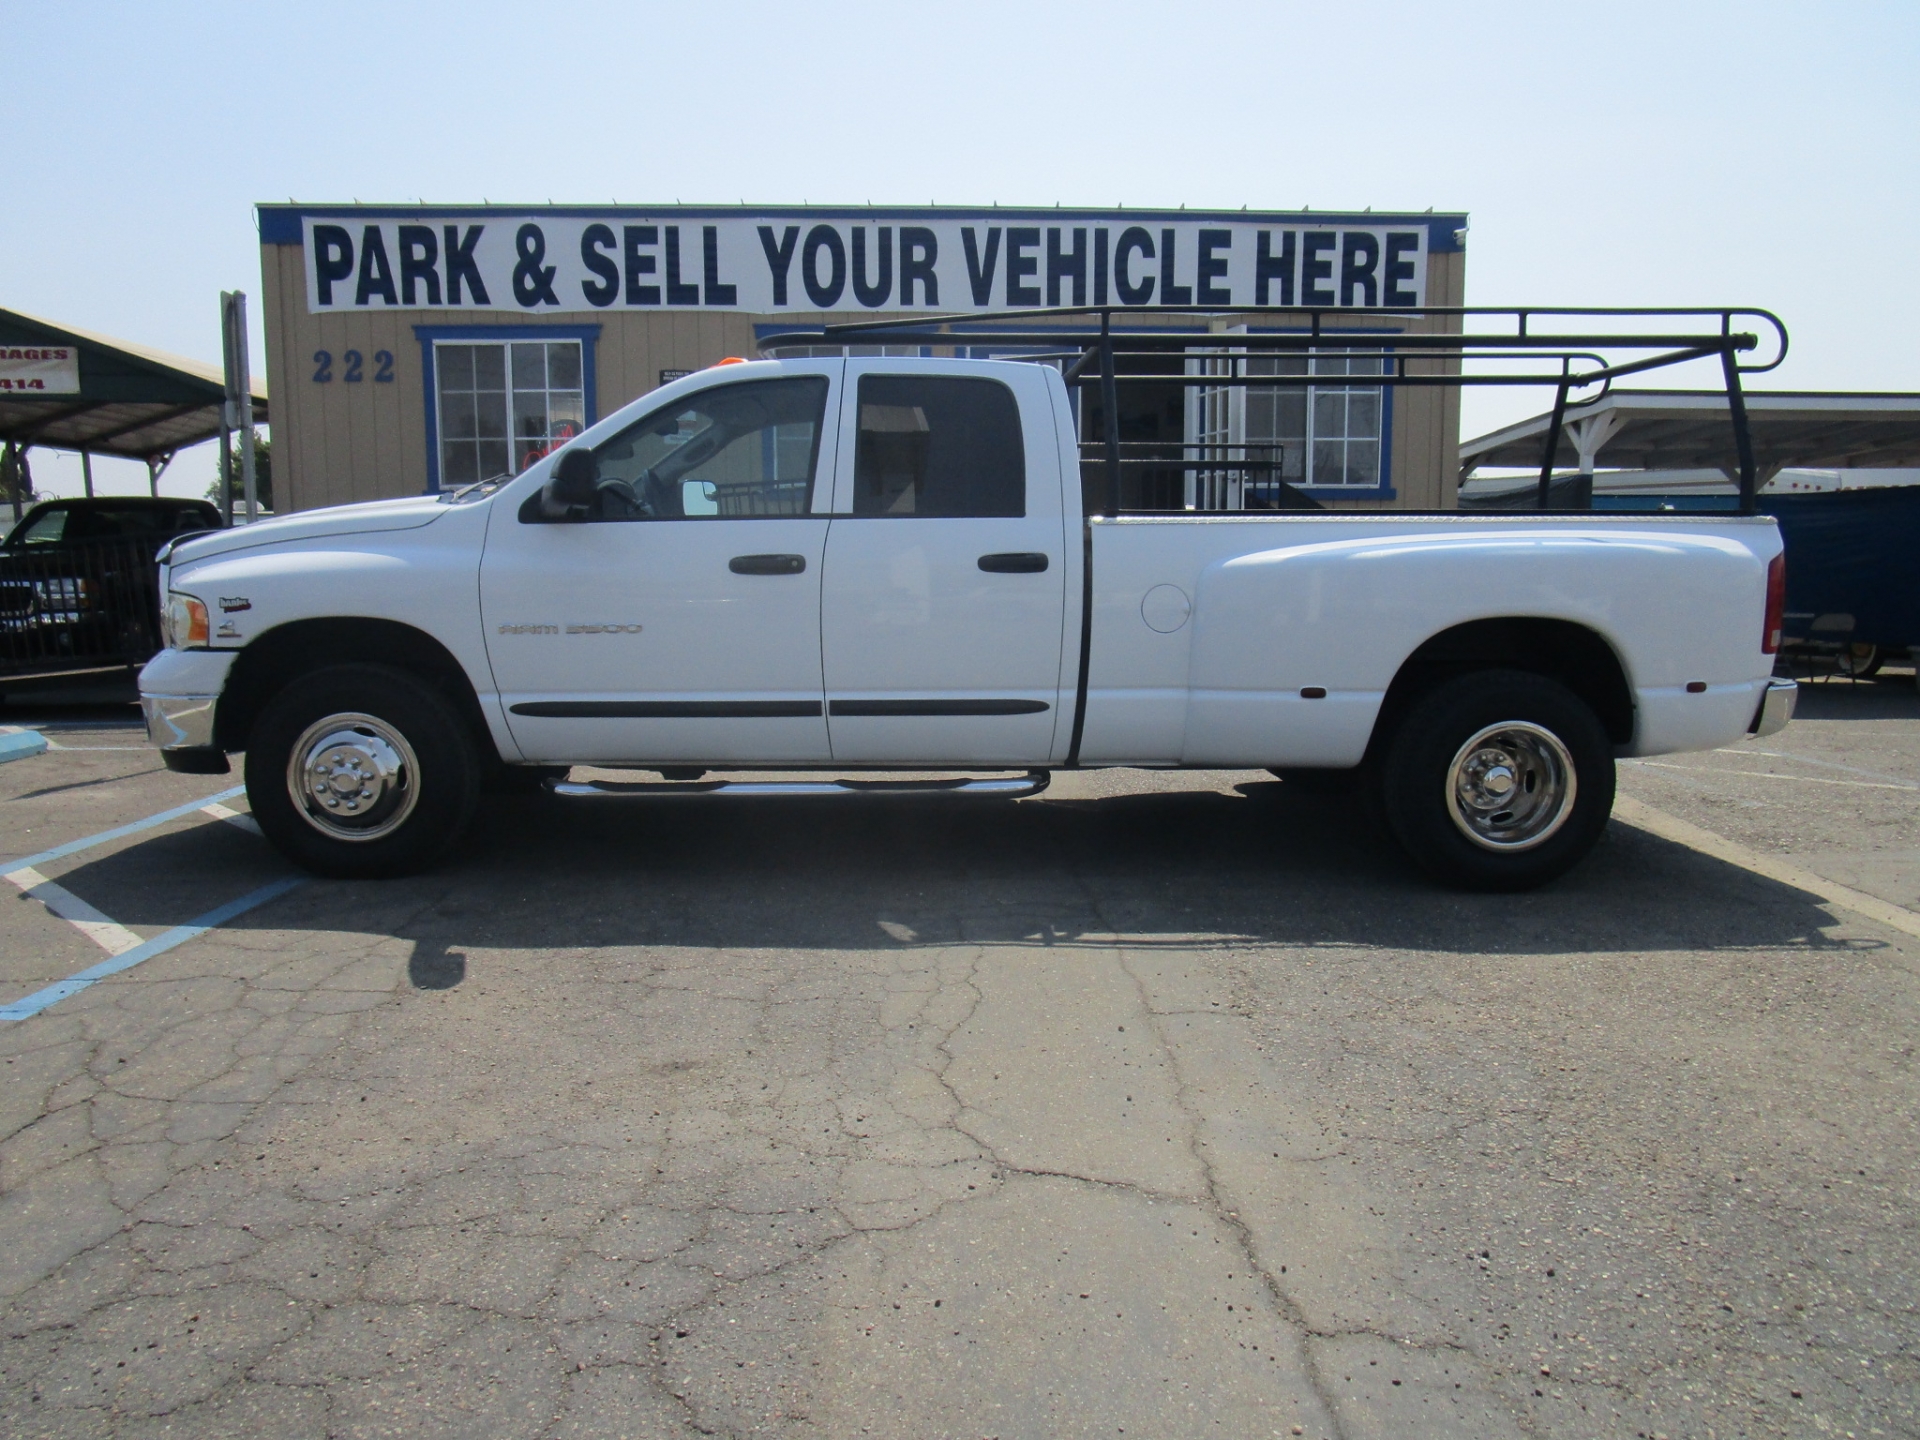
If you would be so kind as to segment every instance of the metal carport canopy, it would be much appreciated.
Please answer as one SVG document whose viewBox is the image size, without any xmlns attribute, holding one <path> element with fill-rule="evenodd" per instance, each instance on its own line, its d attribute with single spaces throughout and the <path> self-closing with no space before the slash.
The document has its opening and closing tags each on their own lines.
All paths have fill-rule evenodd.
<svg viewBox="0 0 1920 1440">
<path fill-rule="evenodd" d="M 18 392 L 0 392 L 0 441 L 22 448 L 40 446 L 143 460 L 153 469 L 181 449 L 220 434 L 225 386 L 220 368 L 0 308 L 0 346 L 70 346 L 78 348 L 80 389 L 33 399 Z M 250 384 L 254 423 L 268 419 L 265 384 L 256 380 Z"/>
<path fill-rule="evenodd" d="M 1920 394 L 1883 392 L 1747 392 L 1745 397 L 1759 478 L 1763 482 L 1784 467 L 1831 468 L 1920 466 Z M 1609 469 L 1719 469 L 1737 473 L 1727 395 L 1716 391 L 1616 390 L 1591 404 L 1568 407 L 1553 465 L 1591 471 L 1601 455 Z M 1541 414 L 1461 444 L 1461 477 L 1480 467 L 1540 469 L 1550 416 Z"/>
</svg>

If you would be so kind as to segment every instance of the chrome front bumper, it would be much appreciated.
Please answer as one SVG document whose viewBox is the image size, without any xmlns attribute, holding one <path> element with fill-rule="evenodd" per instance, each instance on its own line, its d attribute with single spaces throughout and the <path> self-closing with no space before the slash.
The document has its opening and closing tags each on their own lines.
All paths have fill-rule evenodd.
<svg viewBox="0 0 1920 1440">
<path fill-rule="evenodd" d="M 214 745 L 215 711 L 219 695 L 157 695 L 143 694 L 141 700 L 149 740 L 163 751 L 186 749 L 201 750 L 211 749 Z"/>
<path fill-rule="evenodd" d="M 1770 736 L 1784 729 L 1793 718 L 1799 687 L 1796 681 L 1776 678 L 1769 681 L 1750 727 L 1750 733 L 1757 737 Z"/>
</svg>

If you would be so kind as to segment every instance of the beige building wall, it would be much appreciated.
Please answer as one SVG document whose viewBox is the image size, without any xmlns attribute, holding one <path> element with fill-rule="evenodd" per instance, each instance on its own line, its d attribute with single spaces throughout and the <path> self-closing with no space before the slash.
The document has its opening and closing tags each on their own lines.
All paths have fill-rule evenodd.
<svg viewBox="0 0 1920 1440">
<path fill-rule="evenodd" d="M 264 244 L 262 264 L 268 379 L 274 402 L 275 501 L 285 511 L 424 493 L 429 484 L 423 357 L 415 326 L 471 325 L 498 328 L 599 325 L 590 413 L 598 420 L 656 387 L 661 370 L 701 370 L 726 356 L 757 357 L 754 324 L 776 321 L 784 325 L 871 318 L 866 312 L 764 315 L 683 311 L 596 310 L 523 316 L 508 312 L 369 311 L 309 314 L 302 251 L 298 244 Z M 1331 501 L 1337 508 L 1452 509 L 1457 497 L 1459 399 L 1456 388 L 1401 388 L 1392 398 L 1390 474 L 1394 498 Z M 1435 306 L 1463 304 L 1464 252 L 1443 250 L 1428 255 L 1428 297 Z M 1421 316 L 1402 328 L 1418 331 L 1458 328 L 1458 317 Z M 347 351 L 362 356 L 362 379 L 356 384 L 343 379 Z M 332 381 L 315 382 L 317 351 L 332 356 Z M 392 355 L 391 381 L 378 382 L 376 356 Z"/>
</svg>

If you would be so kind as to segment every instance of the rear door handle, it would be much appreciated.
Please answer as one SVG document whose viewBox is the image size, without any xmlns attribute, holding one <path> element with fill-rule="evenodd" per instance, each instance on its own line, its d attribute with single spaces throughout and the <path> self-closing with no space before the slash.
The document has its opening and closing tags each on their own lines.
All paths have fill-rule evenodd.
<svg viewBox="0 0 1920 1440">
<path fill-rule="evenodd" d="M 804 573 L 806 566 L 805 556 L 797 554 L 757 554 L 732 557 L 728 563 L 731 572 L 744 575 L 788 575 Z"/>
<path fill-rule="evenodd" d="M 1046 571 L 1049 567 L 1049 556 L 1041 552 L 1004 552 L 982 555 L 978 561 L 979 570 L 991 573 L 1037 573 Z"/>
</svg>

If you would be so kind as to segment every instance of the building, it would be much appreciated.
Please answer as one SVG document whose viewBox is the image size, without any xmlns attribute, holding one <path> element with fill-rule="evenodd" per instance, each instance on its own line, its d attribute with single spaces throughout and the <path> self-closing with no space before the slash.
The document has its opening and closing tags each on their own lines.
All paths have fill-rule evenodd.
<svg viewBox="0 0 1920 1440">
<path fill-rule="evenodd" d="M 1456 318 L 1423 315 L 1420 307 L 1462 304 L 1466 216 L 1380 213 L 785 208 L 331 206 L 291 204 L 259 206 L 269 381 L 275 398 L 274 458 L 281 505 L 293 509 L 428 492 L 523 468 L 594 421 L 667 381 L 730 356 L 757 357 L 766 337 L 829 320 L 1092 305 L 1217 304 L 1221 354 L 1237 325 L 1272 326 L 1276 316 L 1234 316 L 1235 304 L 1404 310 L 1406 316 L 1356 318 L 1355 331 L 1453 329 Z M 1457 485 L 1458 392 L 1450 387 L 1389 389 L 1341 384 L 1349 359 L 1332 351 L 1311 361 L 1330 381 L 1306 393 L 1130 383 L 1121 393 L 1122 438 L 1163 446 L 1174 461 L 1195 444 L 1246 446 L 1277 457 L 1287 480 L 1326 504 L 1420 509 L 1452 505 Z M 1204 506 L 1189 482 L 1145 503 Z M 1205 353 L 1172 359 L 1172 374 L 1207 375 Z M 1036 348 L 1063 321 L 1035 318 Z M 965 343 L 962 321 L 951 354 L 992 353 Z M 1253 363 L 1305 365 L 1287 356 Z"/>
</svg>

